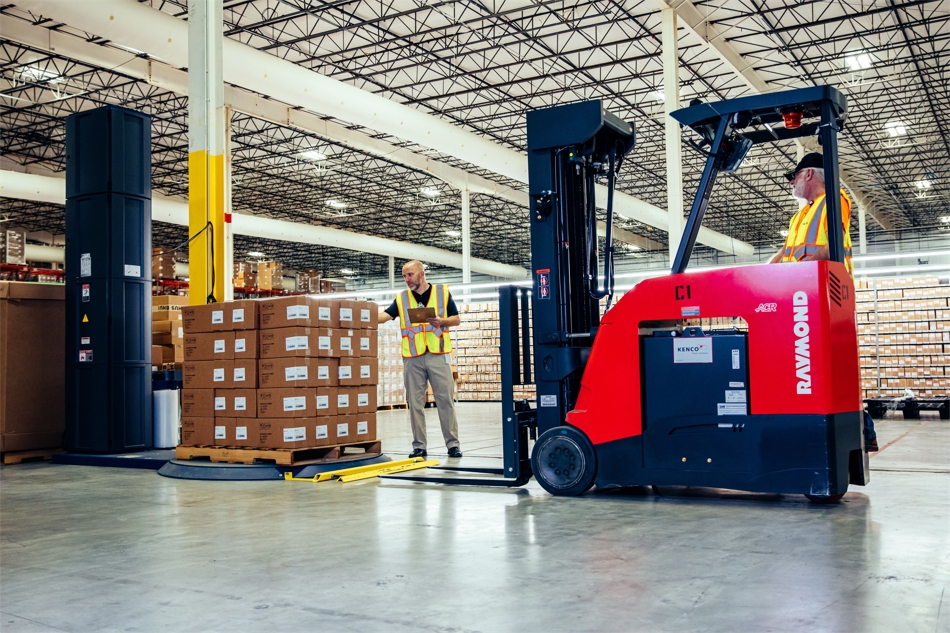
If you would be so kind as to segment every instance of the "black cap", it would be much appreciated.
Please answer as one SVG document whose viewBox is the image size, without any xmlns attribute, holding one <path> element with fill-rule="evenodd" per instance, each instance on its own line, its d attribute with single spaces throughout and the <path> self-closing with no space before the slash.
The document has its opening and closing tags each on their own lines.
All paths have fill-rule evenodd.
<svg viewBox="0 0 950 633">
<path fill-rule="evenodd" d="M 813 152 L 805 155 L 794 169 L 785 173 L 785 176 L 790 183 L 799 171 L 805 168 L 816 168 L 823 169 L 823 154 Z"/>
</svg>

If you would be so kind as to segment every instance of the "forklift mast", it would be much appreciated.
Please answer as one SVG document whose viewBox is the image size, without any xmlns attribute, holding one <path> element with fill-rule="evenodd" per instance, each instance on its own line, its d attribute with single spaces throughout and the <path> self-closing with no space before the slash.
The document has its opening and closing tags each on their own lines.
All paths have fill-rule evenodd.
<svg viewBox="0 0 950 633">
<path fill-rule="evenodd" d="M 606 111 L 601 101 L 594 100 L 532 111 L 527 114 L 527 131 L 533 284 L 532 302 L 535 381 L 537 392 L 537 428 L 539 433 L 563 424 L 566 415 L 574 406 L 580 387 L 580 380 L 600 319 L 600 300 L 605 297 L 610 301 L 613 291 L 612 203 L 615 179 L 624 157 L 634 146 L 635 138 L 633 125 Z M 602 277 L 598 270 L 596 194 L 597 180 L 605 179 L 607 190 L 606 243 Z"/>
</svg>

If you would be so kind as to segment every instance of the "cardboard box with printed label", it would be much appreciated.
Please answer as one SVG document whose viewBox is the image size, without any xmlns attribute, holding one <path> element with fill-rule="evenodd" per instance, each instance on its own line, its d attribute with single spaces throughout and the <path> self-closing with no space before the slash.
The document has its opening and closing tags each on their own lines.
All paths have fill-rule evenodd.
<svg viewBox="0 0 950 633">
<path fill-rule="evenodd" d="M 361 359 L 356 357 L 339 358 L 338 377 L 338 385 L 342 387 L 357 386 L 362 384 L 360 376 L 360 363 Z"/>
<path fill-rule="evenodd" d="M 259 389 L 257 395 L 258 417 L 265 418 L 297 417 L 295 418 L 313 417 L 317 414 L 316 405 L 317 396 L 315 388 L 275 388 L 271 389 Z"/>
<path fill-rule="evenodd" d="M 161 295 L 152 297 L 152 312 L 179 312 L 184 307 L 189 305 L 189 297 L 173 295 Z"/>
<path fill-rule="evenodd" d="M 183 344 L 184 332 L 181 321 L 156 321 L 152 320 L 152 343 L 156 345 L 179 345 Z"/>
<path fill-rule="evenodd" d="M 300 295 L 260 301 L 258 305 L 259 313 L 259 325 L 261 330 L 296 326 L 305 327 L 319 327 L 319 322 L 317 316 L 317 309 L 318 303 L 316 299 L 305 295 Z"/>
<path fill-rule="evenodd" d="M 344 343 L 342 337 L 342 331 L 325 328 L 291 327 L 260 331 L 260 358 L 296 357 L 339 357 L 341 348 Z"/>
<path fill-rule="evenodd" d="M 357 411 L 361 413 L 377 412 L 377 390 L 375 386 L 361 386 L 356 388 L 356 397 Z"/>
<path fill-rule="evenodd" d="M 377 415 L 375 411 L 370 413 L 358 413 L 353 416 L 355 424 L 356 441 L 368 441 L 376 439 L 377 427 Z"/>
<path fill-rule="evenodd" d="M 220 326 L 224 321 L 224 304 L 215 303 L 211 304 L 187 306 L 182 308 L 182 320 L 185 334 L 206 333 L 214 331 L 216 326 Z"/>
<path fill-rule="evenodd" d="M 337 415 L 344 415 L 352 414 L 357 412 L 357 391 L 358 387 L 339 387 L 337 394 Z"/>
<path fill-rule="evenodd" d="M 181 446 L 206 446 L 213 445 L 215 441 L 214 436 L 214 431 L 215 417 L 183 417 L 181 424 Z"/>
<path fill-rule="evenodd" d="M 225 420 L 227 427 L 227 437 L 231 438 L 231 446 L 250 448 L 258 446 L 259 436 L 258 420 L 255 418 L 218 418 L 218 420 Z"/>
<path fill-rule="evenodd" d="M 334 331 L 338 334 L 334 342 L 338 341 L 338 346 L 335 348 L 336 356 L 341 357 L 351 357 L 360 356 L 358 348 L 360 343 L 358 335 L 364 331 L 356 330 L 346 330 L 340 329 Z"/>
<path fill-rule="evenodd" d="M 182 326 L 183 323 L 181 310 L 171 311 L 167 311 L 153 310 L 151 316 L 153 323 L 158 322 L 172 322 Z"/>
<path fill-rule="evenodd" d="M 355 428 L 356 414 L 348 414 L 346 415 L 339 415 L 335 417 L 333 425 L 334 428 L 333 433 L 333 444 L 347 444 L 356 442 L 356 430 Z"/>
<path fill-rule="evenodd" d="M 262 448 L 290 449 L 314 447 L 319 445 L 314 437 L 315 427 L 314 418 L 263 418 L 257 420 L 258 431 L 257 435 L 258 441 L 256 445 Z"/>
<path fill-rule="evenodd" d="M 257 417 L 257 389 L 215 389 L 214 394 L 214 415 L 220 417 L 251 418 Z"/>
<path fill-rule="evenodd" d="M 374 331 L 378 330 L 378 314 L 380 306 L 374 302 L 366 301 L 358 301 L 360 328 Z"/>
<path fill-rule="evenodd" d="M 160 345 L 151 345 L 151 363 L 154 369 L 162 364 L 162 349 Z"/>
<path fill-rule="evenodd" d="M 257 374 L 258 366 L 258 361 L 255 359 L 237 359 L 233 361 L 232 384 L 227 388 L 256 389 L 258 386 L 258 378 Z"/>
<path fill-rule="evenodd" d="M 322 298 L 318 300 L 317 326 L 336 329 L 341 329 L 340 320 L 340 308 L 341 300 L 337 300 L 326 298 Z"/>
<path fill-rule="evenodd" d="M 262 388 L 295 387 L 338 386 L 338 371 L 340 360 L 332 358 L 291 357 L 286 358 L 260 359 L 259 364 L 259 383 Z"/>
<path fill-rule="evenodd" d="M 338 414 L 338 407 L 337 407 L 339 387 L 316 387 L 316 408 L 318 416 L 334 416 Z"/>
<path fill-rule="evenodd" d="M 184 363 L 182 368 L 183 386 L 187 389 L 200 389 L 233 388 L 234 360 L 220 360 L 218 361 L 189 361 Z"/>
<path fill-rule="evenodd" d="M 215 409 L 215 389 L 185 389 L 181 390 L 181 414 L 183 418 L 212 417 L 216 416 Z"/>
<path fill-rule="evenodd" d="M 375 385 L 379 383 L 378 359 L 374 357 L 357 357 L 359 377 L 361 386 Z"/>
<path fill-rule="evenodd" d="M 220 321 L 213 324 L 215 331 L 227 331 L 254 330 L 259 328 L 258 313 L 259 301 L 253 300 L 240 300 L 218 304 L 223 311 L 223 317 Z"/>
<path fill-rule="evenodd" d="M 319 416 L 307 421 L 312 423 L 314 434 L 314 446 L 326 446 L 334 444 L 335 436 L 335 425 L 340 416 Z"/>
<path fill-rule="evenodd" d="M 221 417 L 216 417 L 214 420 L 213 433 L 214 437 L 213 442 L 214 445 L 223 447 L 230 446 L 234 446 L 235 438 L 234 439 L 235 422 L 235 418 Z"/>
<path fill-rule="evenodd" d="M 256 330 L 238 330 L 234 332 L 234 359 L 255 359 L 259 358 L 259 341 L 260 331 Z"/>
<path fill-rule="evenodd" d="M 370 357 L 374 358 L 378 357 L 378 336 L 377 331 L 371 330 L 361 330 L 356 333 L 355 346 L 357 349 L 357 354 L 361 357 Z"/>
<path fill-rule="evenodd" d="M 337 300 L 338 318 L 338 323 L 337 328 L 349 330 L 356 330 L 364 328 L 361 323 L 359 310 L 360 306 L 360 302 L 355 300 Z"/>
<path fill-rule="evenodd" d="M 184 355 L 186 361 L 219 360 L 232 360 L 234 356 L 234 332 L 219 332 L 188 334 L 184 337 Z"/>
</svg>

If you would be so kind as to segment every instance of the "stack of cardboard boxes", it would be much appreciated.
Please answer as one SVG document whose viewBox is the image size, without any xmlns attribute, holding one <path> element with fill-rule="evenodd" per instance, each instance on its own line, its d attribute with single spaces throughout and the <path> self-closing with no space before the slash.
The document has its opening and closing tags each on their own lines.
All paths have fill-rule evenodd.
<svg viewBox="0 0 950 633">
<path fill-rule="evenodd" d="M 352 444 L 376 439 L 378 365 L 376 306 L 368 302 L 321 299 L 301 295 L 269 300 L 249 300 L 190 307 L 183 310 L 185 356 L 182 399 L 182 445 L 290 449 Z"/>
<path fill-rule="evenodd" d="M 238 262 L 234 263 L 233 284 L 234 288 L 256 288 L 257 284 L 257 264 L 253 262 Z"/>
<path fill-rule="evenodd" d="M 176 269 L 177 255 L 174 251 L 168 252 L 161 248 L 152 248 L 152 278 L 157 280 L 160 279 L 174 279 L 176 276 Z"/>
<path fill-rule="evenodd" d="M 174 364 L 178 365 L 185 360 L 183 338 L 182 308 L 188 305 L 189 298 L 173 295 L 164 295 L 152 297 L 152 366 L 158 369 L 167 364 Z"/>
<path fill-rule="evenodd" d="M 257 288 L 264 290 L 279 290 L 283 289 L 283 269 L 282 264 L 275 262 L 259 262 L 257 266 Z"/>
</svg>

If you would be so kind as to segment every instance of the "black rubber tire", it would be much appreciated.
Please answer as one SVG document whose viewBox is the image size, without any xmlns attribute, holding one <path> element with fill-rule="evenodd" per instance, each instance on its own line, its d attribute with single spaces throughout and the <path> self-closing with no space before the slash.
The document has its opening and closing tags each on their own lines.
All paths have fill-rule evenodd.
<svg viewBox="0 0 950 633">
<path fill-rule="evenodd" d="M 551 494 L 561 496 L 573 496 L 583 494 L 593 485 L 597 470 L 596 455 L 592 444 L 585 434 L 573 427 L 561 426 L 544 432 L 535 443 L 531 458 L 532 472 L 543 488 Z"/>
<path fill-rule="evenodd" d="M 812 503 L 823 505 L 838 504 L 844 495 L 844 493 L 837 495 L 818 495 L 804 494 Z"/>
</svg>

